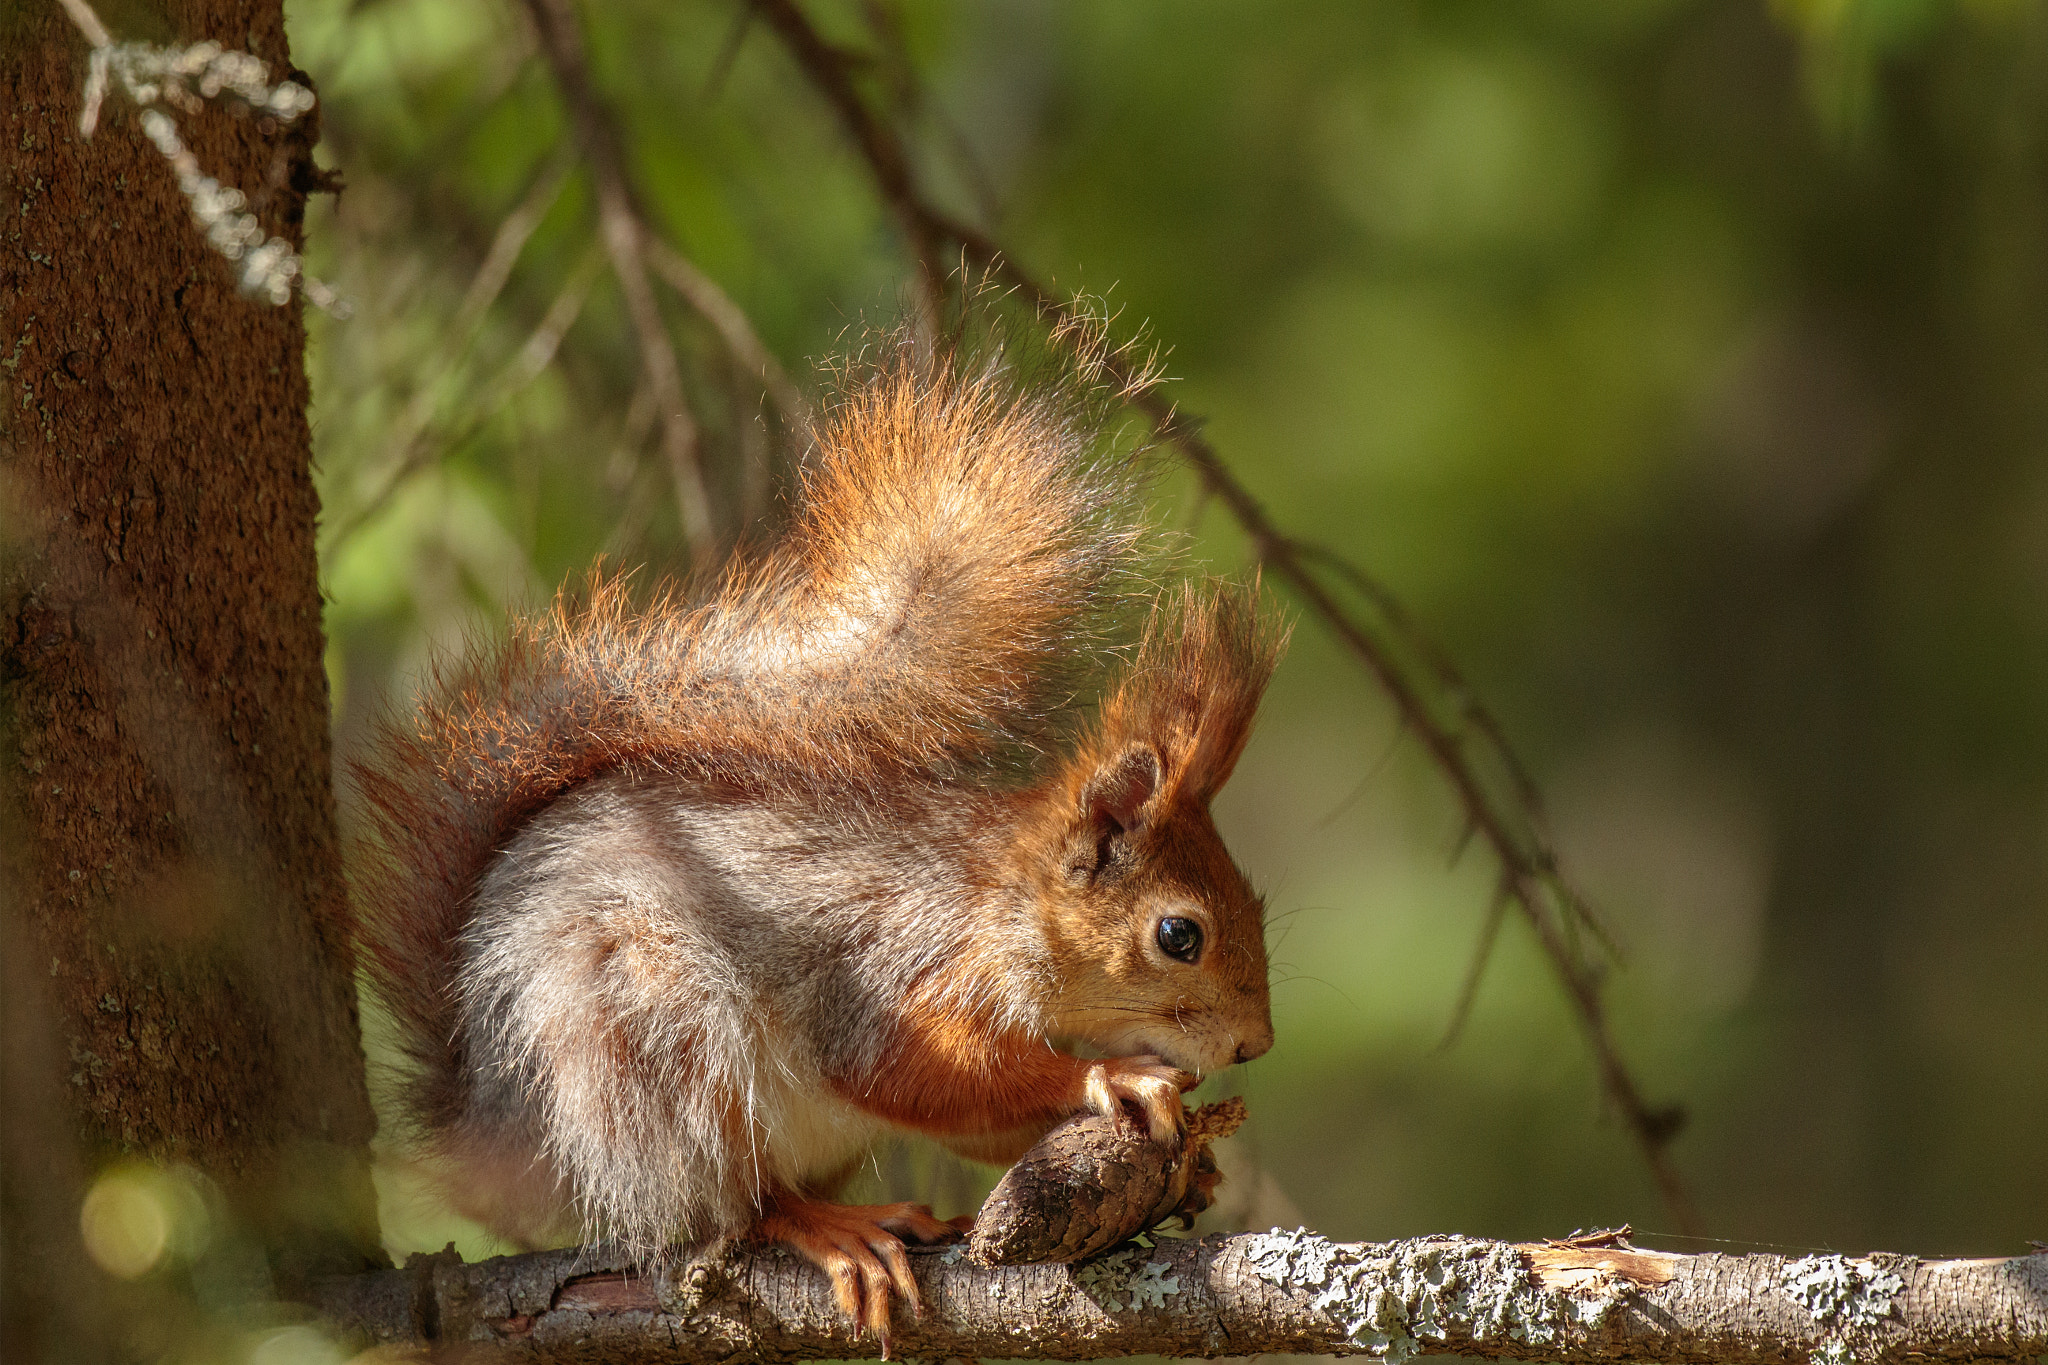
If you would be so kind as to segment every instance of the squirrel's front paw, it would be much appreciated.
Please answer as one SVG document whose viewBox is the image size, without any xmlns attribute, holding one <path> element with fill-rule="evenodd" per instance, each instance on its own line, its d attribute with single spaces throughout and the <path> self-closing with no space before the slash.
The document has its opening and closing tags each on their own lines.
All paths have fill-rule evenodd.
<svg viewBox="0 0 2048 1365">
<path fill-rule="evenodd" d="M 1090 1066 L 1084 1076 L 1084 1091 L 1089 1108 L 1113 1120 L 1125 1114 L 1127 1104 L 1135 1104 L 1142 1113 L 1150 1137 L 1160 1145 L 1179 1149 L 1186 1137 L 1186 1112 L 1179 1094 L 1199 1083 L 1199 1077 L 1174 1067 L 1158 1056 L 1148 1055 L 1105 1059 Z"/>
</svg>

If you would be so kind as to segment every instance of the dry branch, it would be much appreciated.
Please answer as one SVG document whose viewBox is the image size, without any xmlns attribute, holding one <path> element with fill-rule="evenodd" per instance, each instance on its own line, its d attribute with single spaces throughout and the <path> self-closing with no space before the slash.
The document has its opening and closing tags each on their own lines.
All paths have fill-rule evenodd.
<svg viewBox="0 0 2048 1365">
<path fill-rule="evenodd" d="M 952 1248 L 912 1254 L 926 1310 L 922 1320 L 898 1324 L 894 1344 L 907 1357 L 1090 1359 L 1137 1352 L 1190 1357 L 1297 1352 L 1375 1355 L 1399 1365 L 1414 1355 L 1462 1354 L 1512 1360 L 1827 1365 L 1908 1358 L 2032 1360 L 2048 1350 L 2048 1255 L 1969 1261 L 1923 1261 L 1910 1257 L 1679 1256 L 1623 1249 L 1431 1238 L 1383 1244 L 1339 1244 L 1306 1232 L 1166 1240 L 1070 1266 L 977 1267 Z M 837 1309 L 824 1275 L 783 1249 L 734 1249 L 683 1260 L 667 1271 L 640 1275 L 603 1249 L 551 1252 L 465 1264 L 451 1253 L 413 1257 L 404 1269 L 325 1282 L 314 1306 L 334 1325 L 402 1351 L 458 1351 L 463 1359 L 618 1362 L 835 1359 L 872 1355 Z"/>
<path fill-rule="evenodd" d="M 661 238 L 651 235 L 644 241 L 649 265 L 717 330 L 728 351 L 751 373 L 757 377 L 786 424 L 801 431 L 808 420 L 808 408 L 798 388 L 755 331 L 746 313 L 704 272 Z"/>
<path fill-rule="evenodd" d="M 570 327 L 574 324 L 599 276 L 602 257 L 588 252 L 571 272 L 527 340 L 465 411 L 436 430 L 424 428 L 404 436 L 405 456 L 389 471 L 374 493 L 335 527 L 327 541 L 326 554 L 333 556 L 383 511 L 413 476 L 437 462 L 496 414 L 548 368 Z"/>
<path fill-rule="evenodd" d="M 528 0 L 527 7 L 591 166 L 602 233 L 638 344 L 645 377 L 658 406 L 665 454 L 675 483 L 682 522 L 694 564 L 701 570 L 715 564 L 722 551 L 701 464 L 700 430 L 684 393 L 679 362 L 648 277 L 644 246 L 647 233 L 633 197 L 615 129 L 590 80 L 578 18 L 569 0 Z"/>
<path fill-rule="evenodd" d="M 388 471 L 373 492 L 328 535 L 326 552 L 330 557 L 386 507 L 408 478 L 445 453 L 451 442 L 444 438 L 432 444 L 426 441 L 447 387 L 465 367 L 486 315 L 502 291 L 527 241 L 555 202 L 575 166 L 573 155 L 557 155 L 542 171 L 522 201 L 503 219 L 447 330 L 445 342 L 435 348 L 439 367 L 419 384 L 387 432 L 384 457 L 377 462 Z M 539 329 L 545 334 L 563 298 L 573 291 L 579 306 L 594 280 L 573 281 L 571 290 L 566 290 Z M 521 354 L 532 354 L 530 342 Z"/>
<path fill-rule="evenodd" d="M 813 85 L 833 106 L 875 177 L 883 202 L 894 215 L 919 265 L 925 305 L 935 313 L 945 291 L 945 243 L 959 236 L 924 203 L 917 190 L 911 164 L 900 136 L 870 110 L 860 94 L 847 55 L 826 41 L 793 0 L 754 0 L 752 9 L 766 19 L 798 61 Z"/>
<path fill-rule="evenodd" d="M 1200 477 L 1206 492 L 1222 501 L 1247 535 L 1259 560 L 1373 675 L 1454 789 L 1468 826 L 1486 842 L 1500 869 L 1502 894 L 1527 918 L 1563 987 L 1593 1053 L 1604 1091 L 1626 1123 L 1680 1231 L 1696 1232 L 1698 1218 L 1667 1148 L 1683 1118 L 1681 1109 L 1651 1105 L 1623 1058 L 1605 1019 L 1600 965 L 1580 950 L 1579 929 L 1603 937 L 1585 898 L 1562 872 L 1533 792 L 1499 728 L 1433 644 L 1405 618 L 1392 594 L 1359 569 L 1284 535 L 1210 442 L 1154 387 L 1132 383 L 1124 355 L 1105 358 L 1112 376 Z M 936 243 L 952 243 L 967 266 L 998 279 L 1048 316 L 1064 317 L 1071 306 L 1025 271 L 988 235 L 945 214 L 922 196 L 900 137 L 862 101 L 845 54 L 821 38 L 796 0 L 755 0 L 812 86 L 834 109 L 921 263 L 934 259 Z M 1311 559 L 1330 565 L 1368 600 L 1387 627 L 1383 632 L 1343 605 L 1310 567 Z M 1506 770 L 1510 795 L 1503 800 L 1484 771 L 1488 763 Z M 1494 939 L 1490 930 L 1481 937 L 1480 962 Z"/>
</svg>

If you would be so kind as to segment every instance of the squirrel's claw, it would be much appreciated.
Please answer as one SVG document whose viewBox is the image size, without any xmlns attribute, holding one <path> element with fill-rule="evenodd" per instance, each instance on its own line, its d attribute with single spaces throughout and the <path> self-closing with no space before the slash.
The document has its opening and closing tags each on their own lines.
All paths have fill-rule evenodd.
<svg viewBox="0 0 2048 1365">
<path fill-rule="evenodd" d="M 902 1239 L 923 1243 L 955 1241 L 960 1235 L 953 1225 L 936 1219 L 927 1206 L 910 1203 L 867 1206 L 844 1206 L 786 1196 L 771 1201 L 755 1230 L 757 1240 L 784 1242 L 824 1271 L 831 1282 L 836 1302 L 863 1334 L 872 1335 L 880 1345 L 883 1360 L 891 1353 L 890 1321 L 893 1298 L 900 1296 L 917 1316 L 922 1316 L 921 1298 Z"/>
<path fill-rule="evenodd" d="M 866 1206 L 866 1210 L 873 1213 L 878 1226 L 920 1245 L 944 1244 L 960 1240 L 962 1232 L 960 1219 L 938 1220 L 927 1205 L 906 1202 L 888 1205 Z M 966 1221 L 971 1228 L 971 1214 Z"/>
<path fill-rule="evenodd" d="M 1126 1102 L 1136 1105 L 1143 1114 L 1150 1138 L 1161 1146 L 1177 1149 L 1185 1142 L 1187 1119 L 1179 1094 L 1200 1082 L 1197 1076 L 1174 1067 L 1154 1054 L 1109 1059 L 1091 1064 L 1084 1076 L 1084 1090 L 1089 1109 L 1114 1120 L 1124 1115 Z"/>
</svg>

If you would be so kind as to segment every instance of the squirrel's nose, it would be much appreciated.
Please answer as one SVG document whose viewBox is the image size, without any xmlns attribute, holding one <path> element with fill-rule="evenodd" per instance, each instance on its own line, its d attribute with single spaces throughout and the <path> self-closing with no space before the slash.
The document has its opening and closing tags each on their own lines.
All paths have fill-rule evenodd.
<svg viewBox="0 0 2048 1365">
<path fill-rule="evenodd" d="M 1256 1058 L 1270 1050 L 1273 1040 L 1272 1032 L 1268 1029 L 1239 1043 L 1235 1051 L 1235 1063 L 1244 1063 Z"/>
</svg>

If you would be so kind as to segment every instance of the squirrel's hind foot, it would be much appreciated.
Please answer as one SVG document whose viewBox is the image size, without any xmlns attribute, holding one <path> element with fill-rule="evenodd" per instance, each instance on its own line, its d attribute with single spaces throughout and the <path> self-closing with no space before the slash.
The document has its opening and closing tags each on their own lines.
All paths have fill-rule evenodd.
<svg viewBox="0 0 2048 1365">
<path fill-rule="evenodd" d="M 892 1297 L 899 1294 L 917 1316 L 923 1311 L 903 1239 L 923 1244 L 953 1242 L 962 1236 L 957 1225 L 936 1219 L 929 1207 L 911 1202 L 861 1206 L 833 1204 L 784 1193 L 767 1200 L 752 1236 L 754 1240 L 785 1243 L 828 1274 L 838 1303 L 863 1333 L 871 1334 L 880 1344 L 882 1359 L 889 1358 Z"/>
</svg>

